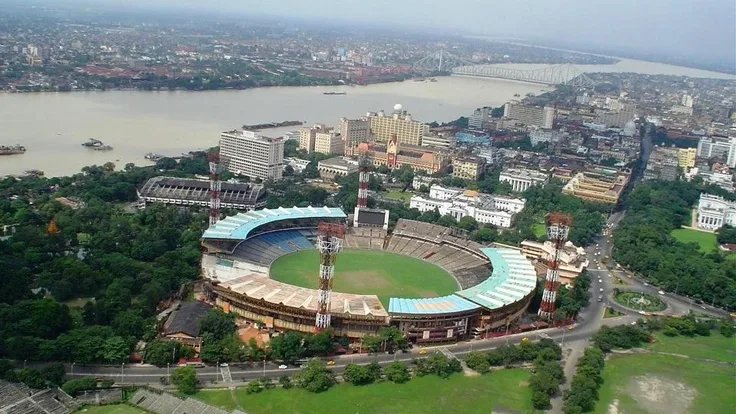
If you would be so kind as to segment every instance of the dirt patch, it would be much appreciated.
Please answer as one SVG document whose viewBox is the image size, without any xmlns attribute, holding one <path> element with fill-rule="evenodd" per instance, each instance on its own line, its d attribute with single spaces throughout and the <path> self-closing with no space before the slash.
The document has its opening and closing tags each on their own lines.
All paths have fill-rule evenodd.
<svg viewBox="0 0 736 414">
<path fill-rule="evenodd" d="M 339 278 L 349 280 L 354 289 L 377 288 L 387 288 L 391 286 L 390 282 L 379 272 L 370 270 L 366 270 L 362 271 L 344 271 L 339 273 Z"/>
<path fill-rule="evenodd" d="M 618 407 L 619 401 L 620 400 L 616 399 L 612 401 L 612 403 L 608 406 L 607 413 L 608 414 L 618 414 L 619 412 Z"/>
<path fill-rule="evenodd" d="M 631 378 L 627 387 L 627 391 L 632 398 L 645 410 L 650 413 L 673 414 L 686 414 L 690 412 L 690 407 L 694 398 L 698 394 L 696 390 L 682 383 L 667 378 L 648 375 Z"/>
</svg>

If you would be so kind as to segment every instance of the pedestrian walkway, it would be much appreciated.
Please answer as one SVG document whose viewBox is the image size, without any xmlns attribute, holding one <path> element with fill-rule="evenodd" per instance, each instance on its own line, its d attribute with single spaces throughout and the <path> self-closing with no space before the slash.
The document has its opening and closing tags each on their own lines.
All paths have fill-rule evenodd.
<svg viewBox="0 0 736 414">
<path fill-rule="evenodd" d="M 223 381 L 228 383 L 232 383 L 232 376 L 230 371 L 229 366 L 222 366 L 220 370 L 222 377 Z"/>
</svg>

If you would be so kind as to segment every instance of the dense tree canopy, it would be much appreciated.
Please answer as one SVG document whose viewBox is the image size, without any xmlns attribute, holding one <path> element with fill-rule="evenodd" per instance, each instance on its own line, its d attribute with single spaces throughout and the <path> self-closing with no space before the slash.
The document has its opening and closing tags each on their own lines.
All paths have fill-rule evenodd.
<svg viewBox="0 0 736 414">
<path fill-rule="evenodd" d="M 668 291 L 673 291 L 732 309 L 736 308 L 736 267 L 719 252 L 702 253 L 694 243 L 682 243 L 670 235 L 671 231 L 685 224 L 689 225 L 691 210 L 696 203 L 702 191 L 716 191 L 696 182 L 656 182 L 640 184 L 630 194 L 627 201 L 627 212 L 619 227 L 614 233 L 614 243 L 613 258 L 619 263 L 647 278 L 654 283 Z"/>
</svg>

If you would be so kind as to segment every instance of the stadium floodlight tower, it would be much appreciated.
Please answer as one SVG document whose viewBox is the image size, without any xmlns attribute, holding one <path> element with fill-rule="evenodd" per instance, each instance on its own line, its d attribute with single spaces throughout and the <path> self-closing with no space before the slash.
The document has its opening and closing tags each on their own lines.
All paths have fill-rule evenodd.
<svg viewBox="0 0 736 414">
<path fill-rule="evenodd" d="M 361 155 L 359 159 L 359 181 L 358 185 L 357 208 L 367 208 L 368 204 L 368 194 L 370 175 L 369 168 L 370 170 L 370 163 L 369 159 L 365 155 Z"/>
<path fill-rule="evenodd" d="M 317 331 L 321 331 L 330 327 L 330 299 L 334 275 L 334 267 L 337 255 L 342 247 L 342 242 L 345 232 L 345 227 L 343 224 L 323 222 L 318 224 L 318 246 L 320 265 L 318 307 L 316 317 L 315 326 Z"/>
<path fill-rule="evenodd" d="M 218 151 L 211 151 L 208 153 L 208 157 L 210 176 L 210 208 L 209 227 L 212 227 L 220 218 L 220 204 L 221 180 L 220 176 L 222 167 L 220 160 L 220 156 Z"/>
<path fill-rule="evenodd" d="M 572 224 L 572 220 L 571 216 L 563 213 L 555 212 L 547 214 L 546 221 L 547 238 L 552 244 L 553 249 L 548 256 L 547 261 L 547 270 L 543 295 L 538 314 L 539 318 L 551 320 L 555 309 L 556 294 L 559 286 L 559 262 L 560 254 L 568 238 L 570 228 Z"/>
</svg>

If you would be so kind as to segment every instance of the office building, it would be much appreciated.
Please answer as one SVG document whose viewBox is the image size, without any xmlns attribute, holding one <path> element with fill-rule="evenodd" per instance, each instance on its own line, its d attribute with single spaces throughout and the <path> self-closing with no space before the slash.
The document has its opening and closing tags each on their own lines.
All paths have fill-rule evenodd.
<svg viewBox="0 0 736 414">
<path fill-rule="evenodd" d="M 678 176 L 678 162 L 679 151 L 674 148 L 666 148 L 655 146 L 648 160 L 643 176 L 643 180 L 656 180 L 675 181 Z"/>
<path fill-rule="evenodd" d="M 524 208 L 525 200 L 508 197 L 494 196 L 477 192 L 478 191 L 443 187 L 435 184 L 430 187 L 429 197 L 414 195 L 410 201 L 410 208 L 415 208 L 422 212 L 438 210 L 441 215 L 449 215 L 458 220 L 466 216 L 473 217 L 477 222 L 506 228 L 511 227 L 513 216 Z"/>
<path fill-rule="evenodd" d="M 727 165 L 731 168 L 736 168 L 736 137 L 712 136 L 705 136 L 700 138 L 697 150 L 697 156 L 703 158 L 718 158 L 726 162 Z"/>
<path fill-rule="evenodd" d="M 401 105 L 396 104 L 394 112 L 390 115 L 386 115 L 383 110 L 376 113 L 369 113 L 367 116 L 369 120 L 372 135 L 377 142 L 387 142 L 391 139 L 392 135 L 396 135 L 399 145 L 405 145 L 420 146 L 422 136 L 429 133 L 429 126 L 418 121 L 413 120 L 411 115 L 401 109 Z"/>
<path fill-rule="evenodd" d="M 736 226 L 736 202 L 732 201 L 726 201 L 723 197 L 702 193 L 700 197 L 697 209 L 697 226 L 702 229 L 711 230 L 716 230 L 725 225 Z"/>
<path fill-rule="evenodd" d="M 476 181 L 484 171 L 485 167 L 485 159 L 478 157 L 461 157 L 453 160 L 453 171 L 452 175 L 453 177 L 467 180 Z"/>
<path fill-rule="evenodd" d="M 692 108 L 693 106 L 694 101 L 693 97 L 687 94 L 683 94 L 681 99 L 681 103 L 680 104 L 685 107 L 689 107 Z"/>
<path fill-rule="evenodd" d="M 358 171 L 358 161 L 352 159 L 348 157 L 336 157 L 323 160 L 318 162 L 318 166 L 317 168 L 320 174 L 321 178 L 331 180 L 338 176 L 345 176 L 351 173 Z"/>
<path fill-rule="evenodd" d="M 344 143 L 341 136 L 333 130 L 326 130 L 316 132 L 315 137 L 314 152 L 317 152 L 325 154 L 343 154 L 344 150 Z"/>
<path fill-rule="evenodd" d="M 299 144 L 299 149 L 304 150 L 308 153 L 311 153 L 315 151 L 316 137 L 317 132 L 324 132 L 332 129 L 323 124 L 315 124 L 311 127 L 304 127 L 300 129 Z"/>
<path fill-rule="evenodd" d="M 450 134 L 442 134 L 444 133 L 435 134 L 430 132 L 429 134 L 425 134 L 422 136 L 421 143 L 422 147 L 446 148 L 451 148 L 455 147 L 456 143 L 455 137 Z"/>
<path fill-rule="evenodd" d="M 450 160 L 450 155 L 446 150 L 427 147 L 420 147 L 408 145 L 399 145 L 395 139 L 387 143 L 364 142 L 355 147 L 346 148 L 345 156 L 363 156 L 367 158 L 371 164 L 377 167 L 383 165 L 391 169 L 401 168 L 404 165 L 408 165 L 415 171 L 422 171 L 428 174 L 444 171 L 448 165 Z"/>
<path fill-rule="evenodd" d="M 526 105 L 518 101 L 507 102 L 504 108 L 504 117 L 516 120 L 523 124 L 530 126 L 534 126 L 546 129 L 550 129 L 553 127 L 554 115 L 555 111 L 553 107 L 543 107 L 528 105 Z"/>
<path fill-rule="evenodd" d="M 567 134 L 562 131 L 556 130 L 545 129 L 537 128 L 532 128 L 529 133 L 529 137 L 532 145 L 536 146 L 543 143 L 558 142 L 563 137 Z"/>
<path fill-rule="evenodd" d="M 370 124 L 369 120 L 364 118 L 358 119 L 353 119 L 341 118 L 339 122 L 338 131 L 344 142 L 345 147 L 351 147 L 363 142 L 369 141 L 371 136 L 370 131 Z"/>
<path fill-rule="evenodd" d="M 501 164 L 503 159 L 503 150 L 490 146 L 484 146 L 479 149 L 476 155 L 481 158 L 485 159 L 486 166 L 496 166 Z"/>
<path fill-rule="evenodd" d="M 525 191 L 532 186 L 539 185 L 544 185 L 549 179 L 548 175 L 539 171 L 531 170 L 523 168 L 506 168 L 499 174 L 499 182 L 508 182 L 511 186 L 513 191 L 520 192 Z"/>
<path fill-rule="evenodd" d="M 679 167 L 684 169 L 693 168 L 695 165 L 697 150 L 696 148 L 679 148 L 677 155 L 678 163 Z"/>
<path fill-rule="evenodd" d="M 612 127 L 623 128 L 631 121 L 635 119 L 636 106 L 633 104 L 622 104 L 619 110 L 615 111 L 596 110 L 596 117 L 593 122 L 597 124 L 601 124 L 608 128 Z"/>
<path fill-rule="evenodd" d="M 485 107 L 478 108 L 470 115 L 468 124 L 469 128 L 478 129 L 482 129 L 484 123 L 489 121 L 492 108 L 487 106 Z"/>
<path fill-rule="evenodd" d="M 283 172 L 283 157 L 284 147 L 283 138 L 272 138 L 264 137 L 258 133 L 251 131 L 236 130 L 222 133 L 220 140 L 220 155 L 227 170 L 233 173 L 245 175 L 253 179 L 258 178 L 264 180 L 281 180 Z"/>
<path fill-rule="evenodd" d="M 578 173 L 563 187 L 562 193 L 572 195 L 586 200 L 591 201 L 609 204 L 614 204 L 618 203 L 619 199 L 630 179 L 630 172 L 604 168 L 598 168 Z"/>
</svg>

